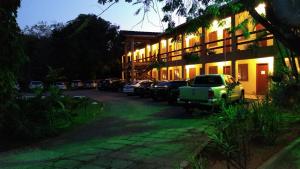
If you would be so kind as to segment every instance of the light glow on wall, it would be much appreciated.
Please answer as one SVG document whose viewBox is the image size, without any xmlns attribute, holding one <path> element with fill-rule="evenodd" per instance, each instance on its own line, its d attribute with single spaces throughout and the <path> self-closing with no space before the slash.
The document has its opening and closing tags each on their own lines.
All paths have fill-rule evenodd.
<svg viewBox="0 0 300 169">
<path fill-rule="evenodd" d="M 223 61 L 225 62 L 217 62 L 217 66 L 223 68 L 225 66 L 230 66 L 231 65 L 231 61 L 225 61 L 227 62 Z"/>
<path fill-rule="evenodd" d="M 162 39 L 161 42 L 161 44 L 163 48 L 166 47 L 166 40 Z"/>
<path fill-rule="evenodd" d="M 187 65 L 186 64 L 185 69 L 196 68 L 196 65 Z"/>
<path fill-rule="evenodd" d="M 261 63 L 268 63 L 269 71 L 268 73 L 271 74 L 273 74 L 274 66 L 274 57 L 267 57 L 263 58 L 257 58 L 256 61 L 258 64 Z"/>
<path fill-rule="evenodd" d="M 266 7 L 265 3 L 262 3 L 258 5 L 255 9 L 260 15 L 266 15 L 266 11 L 265 7 Z"/>
</svg>

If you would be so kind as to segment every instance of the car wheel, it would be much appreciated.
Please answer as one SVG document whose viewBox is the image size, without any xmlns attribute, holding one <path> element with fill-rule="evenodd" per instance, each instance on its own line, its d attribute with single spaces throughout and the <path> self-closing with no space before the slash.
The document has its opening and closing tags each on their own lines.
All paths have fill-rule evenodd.
<svg viewBox="0 0 300 169">
<path fill-rule="evenodd" d="M 243 90 L 241 93 L 241 95 L 239 99 L 239 103 L 243 104 L 245 101 L 245 95 Z"/>
<path fill-rule="evenodd" d="M 184 105 L 185 112 L 191 114 L 193 112 L 193 108 L 189 107 L 191 106 L 186 105 L 185 107 Z"/>
<path fill-rule="evenodd" d="M 154 101 L 158 101 L 158 98 L 156 96 L 152 96 L 152 100 Z"/>
</svg>

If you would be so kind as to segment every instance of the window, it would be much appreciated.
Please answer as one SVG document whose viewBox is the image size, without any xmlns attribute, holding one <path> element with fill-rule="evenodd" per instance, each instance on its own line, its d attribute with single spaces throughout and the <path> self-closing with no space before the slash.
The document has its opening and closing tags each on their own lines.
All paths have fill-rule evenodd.
<svg viewBox="0 0 300 169">
<path fill-rule="evenodd" d="M 210 66 L 209 69 L 209 74 L 218 74 L 218 67 L 216 66 Z"/>
<path fill-rule="evenodd" d="M 239 64 L 238 67 L 238 80 L 241 81 L 248 81 L 248 64 Z"/>
<path fill-rule="evenodd" d="M 223 69 L 223 74 L 230 75 L 231 75 L 231 67 L 229 66 L 224 66 Z"/>
<path fill-rule="evenodd" d="M 256 33 L 256 38 L 262 39 L 260 38 L 265 38 L 265 32 L 263 31 L 262 30 L 266 29 L 262 26 L 264 25 L 258 24 L 257 24 L 255 28 L 256 28 L 256 31 L 261 31 L 263 32 L 260 32 Z M 259 40 L 258 45 L 261 47 L 267 46 L 267 40 Z"/>
<path fill-rule="evenodd" d="M 210 32 L 209 35 L 209 42 L 217 41 L 217 31 L 213 31 L 215 32 Z M 209 47 L 213 47 L 217 46 L 217 42 L 213 42 L 215 43 L 209 43 Z"/>
<path fill-rule="evenodd" d="M 162 70 L 162 74 L 161 72 L 162 76 L 162 80 L 167 80 L 167 70 Z"/>
</svg>

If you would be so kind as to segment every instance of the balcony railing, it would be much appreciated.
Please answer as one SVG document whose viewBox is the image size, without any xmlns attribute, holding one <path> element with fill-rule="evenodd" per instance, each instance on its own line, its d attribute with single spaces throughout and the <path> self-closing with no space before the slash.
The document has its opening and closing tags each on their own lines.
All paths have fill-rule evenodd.
<svg viewBox="0 0 300 169">
<path fill-rule="evenodd" d="M 233 44 L 233 40 L 232 37 L 230 37 L 204 43 L 196 43 L 195 45 L 188 47 L 167 52 L 161 53 L 155 56 L 150 56 L 134 60 L 136 61 L 134 62 L 150 62 L 154 57 L 157 61 L 158 58 L 165 62 L 170 61 L 181 60 L 177 58 L 181 58 L 183 54 L 188 53 L 195 53 L 200 55 L 205 54 L 205 55 L 220 54 L 226 52 L 230 52 L 234 50 L 233 45 L 235 45 L 237 50 L 247 50 L 252 48 L 253 47 L 259 47 L 272 46 L 273 44 L 273 35 L 265 30 L 257 30 L 259 31 L 255 31 L 251 32 L 249 38 L 244 38 L 243 34 L 237 35 L 236 36 L 236 42 L 237 43 Z M 265 32 L 266 32 L 263 37 L 257 37 L 259 33 L 260 34 L 264 33 Z M 214 46 L 211 45 L 214 44 L 218 44 Z"/>
</svg>

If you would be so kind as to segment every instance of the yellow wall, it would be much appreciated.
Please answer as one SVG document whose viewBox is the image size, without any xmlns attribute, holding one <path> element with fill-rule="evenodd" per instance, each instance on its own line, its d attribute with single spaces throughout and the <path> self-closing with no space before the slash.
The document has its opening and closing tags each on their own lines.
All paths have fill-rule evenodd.
<svg viewBox="0 0 300 169">
<path fill-rule="evenodd" d="M 196 76 L 200 75 L 200 68 L 202 68 L 202 64 L 196 64 L 192 65 L 186 65 L 185 68 L 185 76 L 188 81 L 190 79 L 189 74 L 189 69 L 191 68 L 195 68 L 196 70 Z"/>
<path fill-rule="evenodd" d="M 205 74 L 209 74 L 209 67 L 212 66 L 217 66 L 218 68 L 218 74 L 222 74 L 224 73 L 223 71 L 223 67 L 226 66 L 231 66 L 231 73 L 232 71 L 231 61 L 225 61 L 227 62 L 223 61 L 225 62 L 219 62 L 207 63 L 205 67 Z"/>
<path fill-rule="evenodd" d="M 267 63 L 269 71 L 268 74 L 271 75 L 273 74 L 274 67 L 274 57 L 266 57 L 264 58 L 251 59 L 243 60 L 237 60 L 236 63 L 235 68 L 236 66 L 236 72 L 235 79 L 237 79 L 238 75 L 238 64 L 248 64 L 248 81 L 240 81 L 244 88 L 246 94 L 256 94 L 256 65 L 258 64 Z"/>
</svg>

